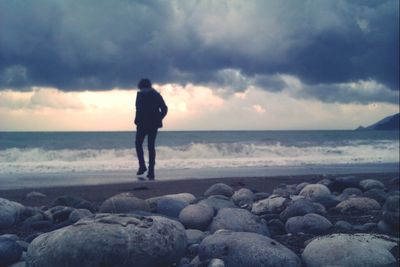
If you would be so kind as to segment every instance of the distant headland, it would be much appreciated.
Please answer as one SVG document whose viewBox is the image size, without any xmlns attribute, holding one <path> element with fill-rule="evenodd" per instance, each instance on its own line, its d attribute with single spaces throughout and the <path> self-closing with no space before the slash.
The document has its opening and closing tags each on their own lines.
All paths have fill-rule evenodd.
<svg viewBox="0 0 400 267">
<path fill-rule="evenodd" d="M 360 126 L 355 130 L 399 130 L 399 127 L 400 113 L 398 113 L 393 115 L 385 117 L 385 118 L 367 127 Z"/>
</svg>

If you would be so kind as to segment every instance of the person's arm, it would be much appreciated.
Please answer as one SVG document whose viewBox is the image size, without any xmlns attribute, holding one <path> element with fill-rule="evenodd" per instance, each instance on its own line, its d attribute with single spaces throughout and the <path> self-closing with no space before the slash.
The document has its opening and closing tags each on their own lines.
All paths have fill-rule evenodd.
<svg viewBox="0 0 400 267">
<path fill-rule="evenodd" d="M 135 107 L 135 118 L 134 122 L 136 126 L 138 123 L 138 104 L 139 98 L 139 94 L 138 92 L 136 96 Z"/>
<path fill-rule="evenodd" d="M 160 93 L 159 96 L 159 106 L 160 110 L 161 118 L 162 119 L 166 116 L 168 112 L 168 108 L 162 96 L 161 95 Z"/>
</svg>

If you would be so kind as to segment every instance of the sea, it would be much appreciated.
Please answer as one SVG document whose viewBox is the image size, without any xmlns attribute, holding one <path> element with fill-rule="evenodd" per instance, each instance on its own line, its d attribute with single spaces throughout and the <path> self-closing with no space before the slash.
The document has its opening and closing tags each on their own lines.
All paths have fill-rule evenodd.
<svg viewBox="0 0 400 267">
<path fill-rule="evenodd" d="M 329 174 L 373 172 L 399 172 L 399 131 L 341 131 L 325 130 L 323 131 L 159 131 L 156 143 L 157 158 L 156 163 L 156 179 L 161 180 L 222 177 L 248 177 L 322 173 Z M 112 183 L 136 180 L 137 161 L 134 147 L 135 132 L 0 132 L 0 189 L 11 188 L 87 184 Z M 145 141 L 144 149 L 147 154 Z"/>
</svg>

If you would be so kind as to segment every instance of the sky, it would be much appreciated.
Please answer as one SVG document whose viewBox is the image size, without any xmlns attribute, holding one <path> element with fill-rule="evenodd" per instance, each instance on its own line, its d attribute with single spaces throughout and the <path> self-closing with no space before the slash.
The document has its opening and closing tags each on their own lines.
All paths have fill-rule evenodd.
<svg viewBox="0 0 400 267">
<path fill-rule="evenodd" d="M 134 105 L 139 78 L 150 78 L 170 109 L 164 124 L 164 130 L 273 130 L 306 129 L 353 129 L 361 125 L 366 126 L 399 111 L 399 0 L 313 0 L 270 0 L 202 0 L 157 0 L 84 0 L 78 1 L 56 0 L 0 0 L 0 131 L 106 131 L 133 130 Z"/>
</svg>

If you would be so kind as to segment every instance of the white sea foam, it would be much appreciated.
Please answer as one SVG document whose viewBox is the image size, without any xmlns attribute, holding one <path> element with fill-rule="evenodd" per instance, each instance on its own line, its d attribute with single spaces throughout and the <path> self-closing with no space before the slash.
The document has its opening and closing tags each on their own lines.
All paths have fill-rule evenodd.
<svg viewBox="0 0 400 267">
<path fill-rule="evenodd" d="M 346 145 L 312 146 L 285 146 L 278 143 L 274 144 L 239 143 L 195 143 L 183 146 L 157 146 L 157 169 L 182 169 L 248 167 L 279 166 L 295 166 L 329 164 L 366 163 L 388 163 L 399 162 L 399 140 L 380 140 L 369 143 L 354 141 Z M 8 149 L 0 150 L 0 174 L 29 173 L 74 172 L 125 170 L 133 170 L 137 167 L 135 151 L 131 149 L 75 149 L 47 150 L 39 148 L 24 149 L 10 148 Z"/>
</svg>

